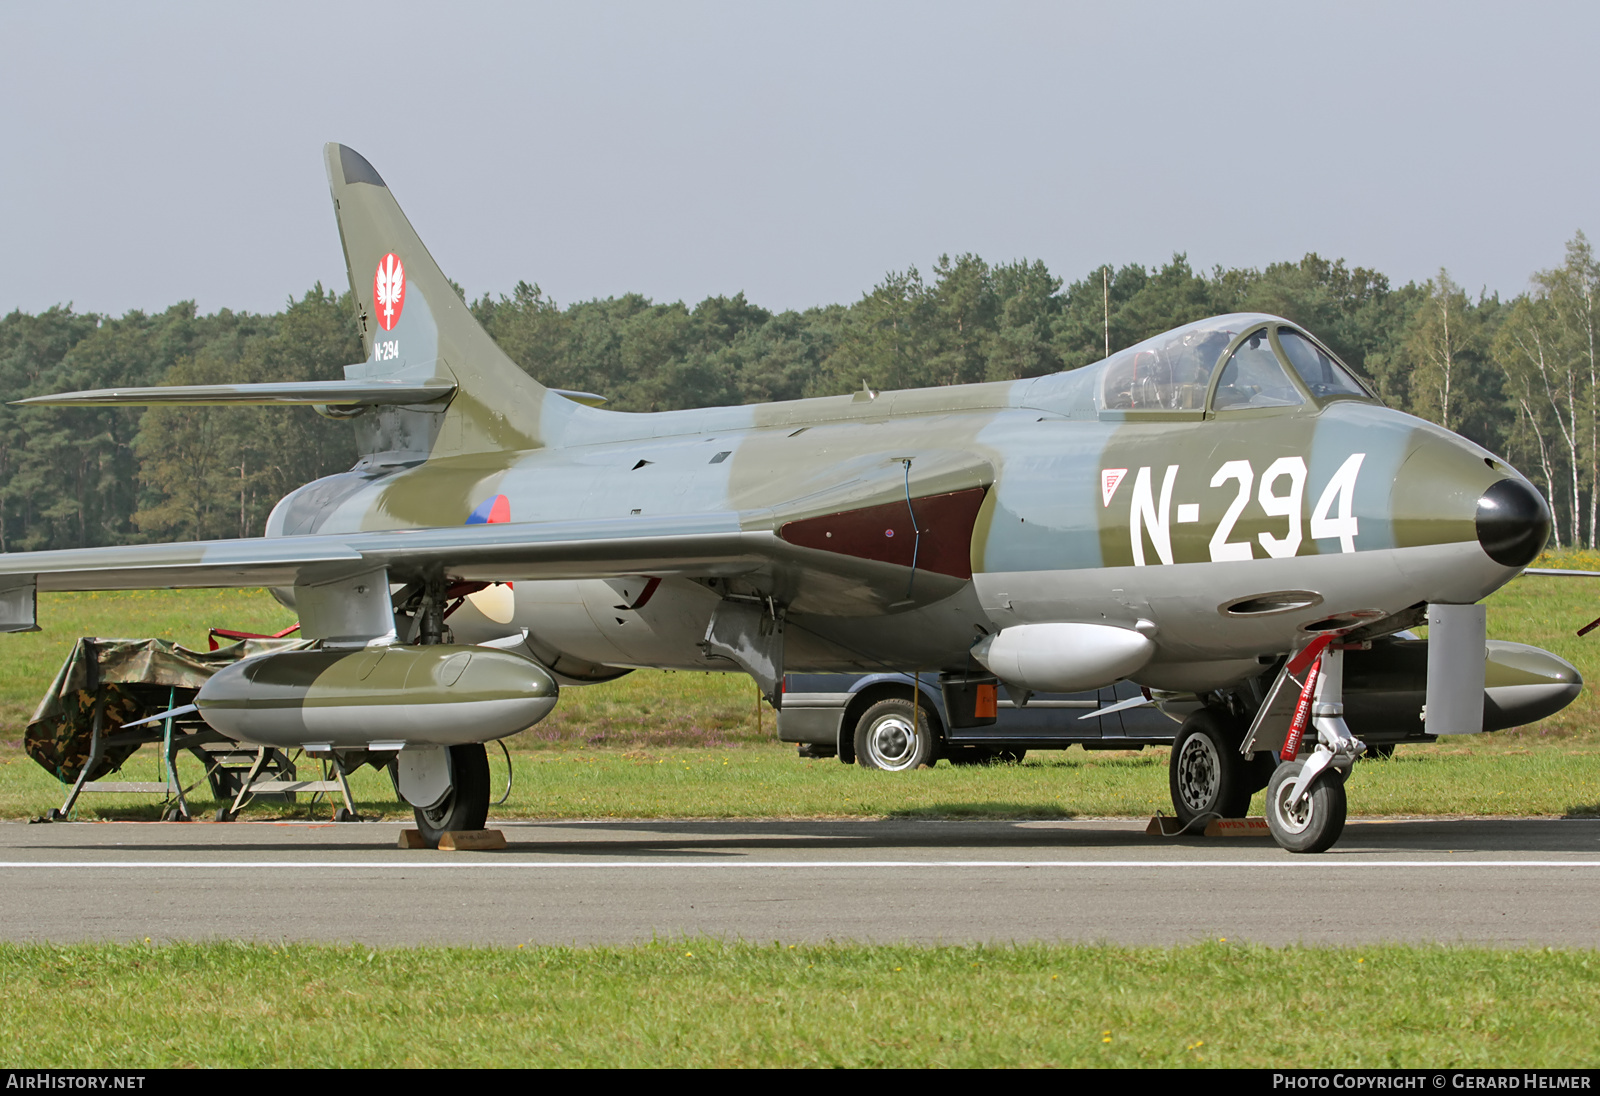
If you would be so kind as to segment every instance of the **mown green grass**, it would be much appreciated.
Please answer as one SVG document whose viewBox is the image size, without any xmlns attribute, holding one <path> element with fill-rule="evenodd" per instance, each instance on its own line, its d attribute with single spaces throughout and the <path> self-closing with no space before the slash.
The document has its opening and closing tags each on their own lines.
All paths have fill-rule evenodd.
<svg viewBox="0 0 1600 1096">
<path fill-rule="evenodd" d="M 508 741 L 515 771 L 512 795 L 493 814 L 503 818 L 788 818 L 821 817 L 1055 818 L 1145 815 L 1170 810 L 1164 749 L 1133 753 L 1035 752 L 1023 764 L 885 774 L 827 761 L 802 761 L 775 740 L 773 712 L 758 708 L 754 686 L 743 675 L 637 672 L 610 684 L 564 690 L 556 711 L 544 723 Z M 1362 762 L 1350 784 L 1351 811 L 1359 815 L 1592 815 L 1600 813 L 1600 735 L 1595 696 L 1587 688 L 1567 710 L 1532 727 L 1402 748 L 1392 762 Z M 294 618 L 263 591 L 155 591 L 137 593 L 41 595 L 40 615 L 47 631 L 0 637 L 0 817 L 33 817 L 60 803 L 65 790 L 21 752 L 22 728 L 34 705 L 78 635 L 164 636 L 202 648 L 209 625 L 275 632 Z M 1600 632 L 1579 640 L 1574 631 L 1600 612 L 1600 584 L 1590 579 L 1522 577 L 1489 599 L 1490 635 L 1544 647 L 1570 660 L 1592 681 L 1600 678 Z M 79 818 L 157 818 L 160 806 L 149 796 L 85 796 Z M 353 785 L 364 814 L 406 817 L 386 777 L 369 769 L 359 773 Z M 249 809 L 254 817 L 328 816 L 332 805 L 299 803 L 292 808 L 264 802 Z M 124 766 L 121 779 L 160 779 L 157 755 L 148 749 Z M 1549 555 L 1540 564 L 1600 570 L 1600 560 L 1572 552 Z M 499 797 L 506 767 L 498 748 L 489 749 Z M 192 797 L 197 813 L 215 809 L 204 793 Z M 195 780 L 199 767 L 185 758 L 179 774 Z"/>
<path fill-rule="evenodd" d="M 1510 951 L 1462 947 L 1265 948 L 1222 941 L 1168 949 L 1079 946 L 955 947 L 754 944 L 689 939 L 633 947 L 469 949 L 205 944 L 0 945 L 0 1066 L 137 1068 L 171 1066 L 885 1066 L 1587 1067 L 1597 1058 L 1600 954 L 1591 950 Z M 741 676 L 637 673 L 607 686 L 567 690 L 551 720 L 512 741 L 517 783 L 500 818 L 702 817 L 1044 817 L 1142 815 L 1168 809 L 1164 753 L 1035 753 L 1024 764 L 882 775 L 829 761 L 803 762 L 773 740 L 772 712 L 757 717 L 753 687 Z M 1534 728 L 1402 749 L 1394 761 L 1362 763 L 1350 787 L 1354 814 L 1600 814 L 1600 754 L 1589 691 L 1564 713 Z M 202 647 L 208 625 L 273 632 L 293 619 L 261 591 L 41 596 L 45 633 L 0 638 L 0 817 L 32 816 L 59 802 L 64 789 L 20 752 L 23 723 L 77 635 L 169 636 Z M 1523 578 L 1490 600 L 1490 634 L 1543 646 L 1569 658 L 1594 681 L 1600 662 L 1572 632 L 1600 610 L 1600 589 L 1583 580 Z M 363 769 L 355 785 L 365 812 L 406 817 L 385 777 Z M 155 817 L 149 796 L 86 798 L 81 817 Z M 328 815 L 330 805 L 252 807 L 254 817 Z M 156 777 L 152 751 L 125 766 L 124 778 Z M 505 762 L 490 748 L 498 795 Z"/>
<path fill-rule="evenodd" d="M 0 1065 L 9 1067 L 316 1066 L 750 1066 L 1589 1067 L 1600 1052 L 1600 953 L 1590 950 L 1497 950 L 1461 947 L 1266 948 L 1220 941 L 1171 948 L 1053 945 L 955 947 L 755 944 L 692 939 L 630 947 L 371 950 L 362 946 L 161 945 L 0 945 L 0 983 L 15 1006 L 0 1012 Z"/>
</svg>

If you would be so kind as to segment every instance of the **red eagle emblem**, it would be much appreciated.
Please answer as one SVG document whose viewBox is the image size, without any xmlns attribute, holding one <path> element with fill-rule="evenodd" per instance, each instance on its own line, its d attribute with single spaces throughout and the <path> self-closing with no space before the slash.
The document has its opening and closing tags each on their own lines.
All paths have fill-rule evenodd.
<svg viewBox="0 0 1600 1096">
<path fill-rule="evenodd" d="M 395 254 L 389 253 L 379 262 L 374 279 L 373 298 L 378 321 L 384 331 L 392 330 L 400 318 L 404 303 L 405 291 L 405 276 L 403 264 Z"/>
</svg>

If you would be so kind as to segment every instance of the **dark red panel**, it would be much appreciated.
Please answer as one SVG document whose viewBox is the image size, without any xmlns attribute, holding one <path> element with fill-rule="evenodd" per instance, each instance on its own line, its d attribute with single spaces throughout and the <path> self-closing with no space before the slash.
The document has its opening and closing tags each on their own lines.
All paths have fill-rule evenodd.
<svg viewBox="0 0 1600 1096">
<path fill-rule="evenodd" d="M 911 500 L 921 534 L 919 545 L 907 503 L 902 501 L 789 522 L 780 527 L 779 536 L 792 544 L 910 568 L 915 550 L 917 568 L 964 579 L 971 578 L 970 557 L 973 528 L 987 489 L 982 487 Z"/>
</svg>

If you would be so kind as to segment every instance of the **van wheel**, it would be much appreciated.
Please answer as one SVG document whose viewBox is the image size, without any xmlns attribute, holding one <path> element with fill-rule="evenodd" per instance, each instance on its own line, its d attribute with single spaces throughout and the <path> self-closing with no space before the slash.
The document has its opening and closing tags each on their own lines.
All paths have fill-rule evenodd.
<svg viewBox="0 0 1600 1096">
<path fill-rule="evenodd" d="M 895 698 L 878 701 L 866 710 L 858 722 L 854 738 L 857 763 L 863 767 L 888 771 L 904 771 L 935 763 L 938 757 L 938 739 L 931 725 L 926 707 L 914 714 L 912 701 Z"/>
</svg>

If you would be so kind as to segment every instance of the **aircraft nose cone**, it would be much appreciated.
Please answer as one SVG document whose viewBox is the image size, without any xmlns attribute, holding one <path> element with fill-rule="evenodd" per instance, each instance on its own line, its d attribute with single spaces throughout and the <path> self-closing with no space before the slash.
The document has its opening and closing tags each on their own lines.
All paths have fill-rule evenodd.
<svg viewBox="0 0 1600 1096">
<path fill-rule="evenodd" d="M 1487 555 L 1497 563 L 1510 567 L 1522 567 L 1532 562 L 1544 547 L 1551 531 L 1551 513 L 1545 501 L 1537 491 L 1521 480 L 1507 478 L 1494 483 L 1479 498 L 1476 511 L 1477 538 Z"/>
</svg>

